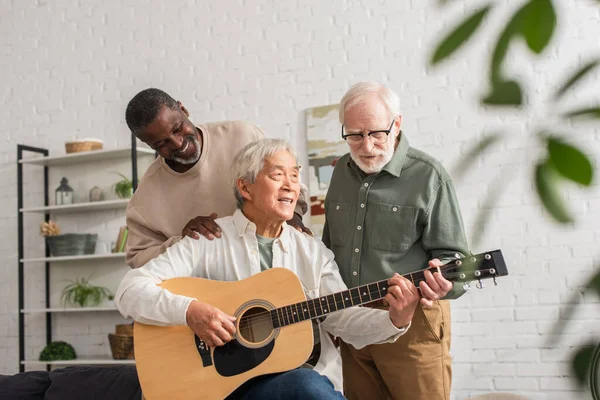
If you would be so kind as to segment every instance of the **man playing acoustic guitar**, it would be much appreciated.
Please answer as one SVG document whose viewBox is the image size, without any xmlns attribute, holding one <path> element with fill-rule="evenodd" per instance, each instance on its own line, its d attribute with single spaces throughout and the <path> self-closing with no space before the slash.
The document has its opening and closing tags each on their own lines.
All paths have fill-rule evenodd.
<svg viewBox="0 0 600 400">
<path fill-rule="evenodd" d="M 232 169 L 233 187 L 238 209 L 233 216 L 217 219 L 223 235 L 220 240 L 194 239 L 186 237 L 140 268 L 127 272 L 116 293 L 115 300 L 120 313 L 142 324 L 165 326 L 187 325 L 198 338 L 200 349 L 205 344 L 216 353 L 219 348 L 232 345 L 243 335 L 240 319 L 221 311 L 218 304 L 208 304 L 201 293 L 196 298 L 175 293 L 160 286 L 173 278 L 184 277 L 198 277 L 216 281 L 240 281 L 261 273 L 274 275 L 278 268 L 290 270 L 298 277 L 307 298 L 321 300 L 333 293 L 346 290 L 332 253 L 321 241 L 288 226 L 285 222 L 291 218 L 300 192 L 299 167 L 290 144 L 278 139 L 262 139 L 246 145 L 235 157 Z M 453 285 L 439 274 L 424 271 L 424 280 L 419 285 L 421 296 L 412 282 L 396 274 L 387 281 L 385 300 L 389 303 L 389 310 L 352 307 L 329 313 L 325 304 L 319 306 L 322 314 L 327 314 L 320 324 L 321 355 L 314 369 L 298 368 L 281 373 L 257 376 L 219 396 L 231 399 L 341 399 L 341 358 L 327 333 L 340 338 L 358 349 L 374 343 L 393 342 L 408 330 L 419 298 L 423 304 L 432 304 L 430 299 L 445 296 Z M 173 385 L 182 374 L 164 365 L 158 378 L 161 385 Z M 217 398 L 210 386 L 218 386 L 221 381 L 214 380 L 207 385 L 197 387 L 193 398 Z M 140 362 L 138 370 L 145 395 L 150 399 L 151 393 L 146 389 Z M 214 358 L 199 368 L 218 367 Z M 288 327 L 284 325 L 276 340 L 283 340 Z M 282 320 L 298 318 L 292 311 L 282 316 Z M 265 293 L 267 286 L 254 294 L 260 299 Z M 136 359 L 139 345 L 136 332 Z"/>
</svg>

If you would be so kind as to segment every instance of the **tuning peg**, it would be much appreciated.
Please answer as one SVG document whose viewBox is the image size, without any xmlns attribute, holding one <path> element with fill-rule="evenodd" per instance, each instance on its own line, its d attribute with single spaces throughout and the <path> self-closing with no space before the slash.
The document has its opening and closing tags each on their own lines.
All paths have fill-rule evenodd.
<svg viewBox="0 0 600 400">
<path fill-rule="evenodd" d="M 480 280 L 478 280 L 478 284 L 477 282 L 476 287 L 479 289 L 481 289 L 485 287 L 484 283 Z"/>
<path fill-rule="evenodd" d="M 460 259 L 461 257 L 459 253 L 455 253 L 455 257 L 456 259 Z"/>
<path fill-rule="evenodd" d="M 465 290 L 466 291 L 470 289 L 470 283 L 466 282 L 468 283 L 464 283 L 463 286 L 463 290 Z"/>
<path fill-rule="evenodd" d="M 497 286 L 498 286 L 496 279 L 496 276 L 491 277 L 493 278 L 494 285 Z"/>
</svg>

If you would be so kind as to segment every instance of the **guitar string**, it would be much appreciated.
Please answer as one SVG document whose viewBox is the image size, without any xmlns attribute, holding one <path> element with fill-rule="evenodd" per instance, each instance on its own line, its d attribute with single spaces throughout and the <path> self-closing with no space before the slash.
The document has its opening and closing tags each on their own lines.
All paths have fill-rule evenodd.
<svg viewBox="0 0 600 400">
<path fill-rule="evenodd" d="M 286 306 L 279 307 L 273 310 L 265 311 L 258 313 L 246 316 L 240 317 L 240 323 L 244 322 L 250 319 L 257 321 L 260 319 L 266 323 L 271 323 L 271 311 L 288 307 L 294 306 L 297 304 L 308 303 L 308 301 L 318 299 L 317 298 L 313 299 L 310 299 L 306 301 L 298 303 L 294 303 Z M 457 273 L 448 273 L 444 276 L 450 278 L 460 276 L 460 273 L 456 272 Z M 329 312 L 317 315 L 317 316 L 305 319 L 305 320 L 317 318 L 323 315 L 329 314 L 337 310 Z M 417 284 L 426 279 L 424 278 L 418 278 L 413 281 Z M 382 296 L 377 299 L 362 303 L 361 304 L 367 303 L 381 299 L 386 296 Z M 339 301 L 333 298 L 336 306 L 339 305 Z M 284 318 L 287 317 L 284 310 L 281 310 Z M 313 309 L 314 307 L 316 313 L 316 304 L 313 304 Z M 328 301 L 324 304 L 329 308 Z M 334 293 L 335 294 L 340 294 L 346 291 Z M 354 300 L 354 297 L 352 297 L 352 293 L 350 293 L 352 300 Z M 326 297 L 331 296 L 332 294 L 323 296 Z M 340 305 L 343 305 L 344 301 L 343 299 Z M 255 327 L 256 322 L 251 324 Z M 311 305 L 307 304 L 309 310 Z M 360 301 L 360 296 L 356 300 Z M 322 305 L 318 306 L 323 309 Z M 289 317 L 293 319 L 293 315 Z M 420 272 L 419 270 L 415 272 Z M 370 296 L 372 294 L 369 292 Z M 360 305 L 359 303 L 355 305 Z M 310 311 L 307 312 L 310 314 Z M 279 318 L 279 314 L 277 317 Z"/>
<path fill-rule="evenodd" d="M 256 327 L 263 326 L 268 324 L 272 326 L 273 324 L 271 313 L 272 310 L 246 316 L 240 317 L 240 323 L 246 323 L 249 319 L 253 320 L 250 323 L 252 327 Z M 339 310 L 329 311 L 331 312 L 322 313 L 310 318 L 307 318 L 301 321 L 294 321 L 294 315 L 289 316 L 288 320 L 292 320 L 294 324 L 295 323 L 313 319 L 335 312 Z M 448 277 L 453 277 L 460 276 L 460 272 L 455 272 L 453 273 L 449 273 L 444 276 Z M 279 309 L 292 306 L 299 303 L 295 303 L 287 306 L 277 308 Z M 339 301 L 334 298 L 335 304 L 338 305 Z M 416 281 L 418 283 L 426 279 L 421 279 Z M 288 323 L 282 326 L 292 325 Z M 370 300 L 369 302 L 379 300 L 378 299 L 374 300 Z M 288 316 L 284 314 L 284 318 Z M 328 309 L 330 304 L 327 304 Z M 283 314 L 286 312 L 282 310 Z M 309 300 L 315 300 L 314 298 Z M 343 305 L 343 299 L 341 304 Z M 380 299 L 384 297 L 383 295 Z M 338 292 L 337 294 L 342 292 Z M 355 304 L 358 306 L 359 304 Z M 279 315 L 278 318 L 279 321 Z"/>
</svg>

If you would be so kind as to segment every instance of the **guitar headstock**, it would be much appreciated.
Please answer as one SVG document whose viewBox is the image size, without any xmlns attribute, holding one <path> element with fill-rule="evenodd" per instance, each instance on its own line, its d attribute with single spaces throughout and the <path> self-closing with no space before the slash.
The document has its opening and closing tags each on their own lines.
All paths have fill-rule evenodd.
<svg viewBox="0 0 600 400">
<path fill-rule="evenodd" d="M 478 281 L 477 288 L 483 288 L 482 280 L 488 279 L 492 279 L 496 285 L 496 277 L 499 277 L 508 275 L 508 270 L 502 253 L 500 249 L 469 256 L 452 261 L 444 265 L 441 269 L 443 276 L 447 279 L 451 281 L 464 283 L 465 289 L 468 289 L 470 281 Z"/>
</svg>

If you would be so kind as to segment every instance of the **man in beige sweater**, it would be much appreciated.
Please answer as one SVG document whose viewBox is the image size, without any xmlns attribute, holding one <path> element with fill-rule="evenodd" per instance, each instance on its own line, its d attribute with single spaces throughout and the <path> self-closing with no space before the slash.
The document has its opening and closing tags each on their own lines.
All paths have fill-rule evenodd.
<svg viewBox="0 0 600 400">
<path fill-rule="evenodd" d="M 126 263 L 133 268 L 139 268 L 185 236 L 198 238 L 198 232 L 208 237 L 214 232 L 220 237 L 218 228 L 214 222 L 215 217 L 231 216 L 236 209 L 235 199 L 231 195 L 231 182 L 229 172 L 234 155 L 247 144 L 264 136 L 261 128 L 249 122 L 233 121 L 195 125 L 190 121 L 188 110 L 179 102 L 160 89 L 145 89 L 132 98 L 126 109 L 126 122 L 134 135 L 157 152 L 158 156 L 144 174 L 137 189 L 128 205 L 126 216 L 129 232 L 126 251 Z M 297 206 L 294 220 L 290 224 L 304 229 L 300 214 L 306 213 L 306 203 L 303 199 Z"/>
</svg>

